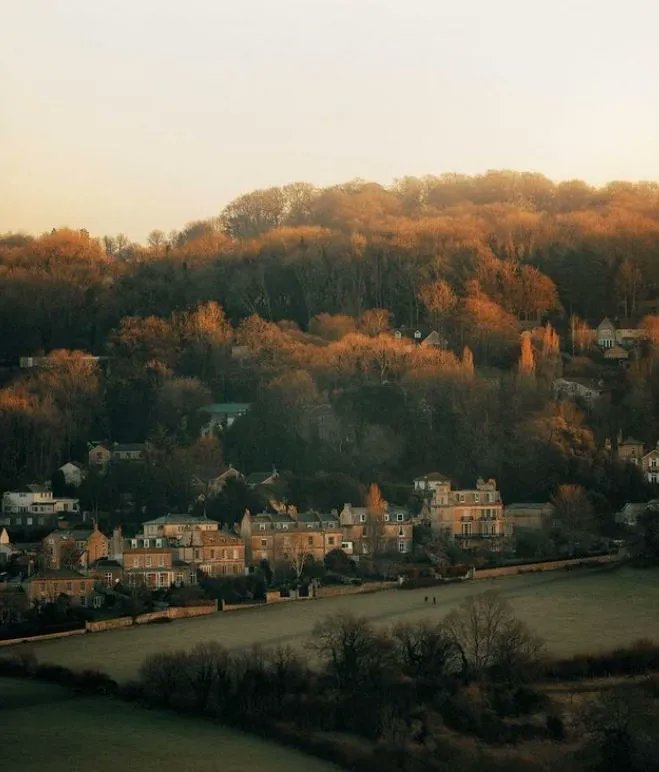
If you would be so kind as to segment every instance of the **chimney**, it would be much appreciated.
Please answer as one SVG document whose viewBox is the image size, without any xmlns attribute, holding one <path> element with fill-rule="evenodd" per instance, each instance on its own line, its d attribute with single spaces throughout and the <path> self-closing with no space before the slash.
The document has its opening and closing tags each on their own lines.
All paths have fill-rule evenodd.
<svg viewBox="0 0 659 772">
<path fill-rule="evenodd" d="M 122 529 L 120 525 L 114 527 L 111 540 L 110 551 L 110 558 L 121 562 L 123 555 L 123 544 Z"/>
</svg>

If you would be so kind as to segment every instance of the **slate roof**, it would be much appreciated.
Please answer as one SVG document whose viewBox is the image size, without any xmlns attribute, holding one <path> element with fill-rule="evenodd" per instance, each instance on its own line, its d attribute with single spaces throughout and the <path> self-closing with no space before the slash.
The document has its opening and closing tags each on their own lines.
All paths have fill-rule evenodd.
<svg viewBox="0 0 659 772">
<path fill-rule="evenodd" d="M 184 514 L 175 514 L 169 513 L 163 516 L 144 522 L 143 525 L 186 524 L 195 524 L 212 522 L 208 518 Z"/>
</svg>

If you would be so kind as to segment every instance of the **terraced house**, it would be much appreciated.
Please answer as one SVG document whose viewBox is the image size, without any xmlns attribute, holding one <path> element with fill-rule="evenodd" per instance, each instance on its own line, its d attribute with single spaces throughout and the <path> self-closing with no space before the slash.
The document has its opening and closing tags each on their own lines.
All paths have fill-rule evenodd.
<svg viewBox="0 0 659 772">
<path fill-rule="evenodd" d="M 240 535 L 245 544 L 245 558 L 247 563 L 254 565 L 265 559 L 272 565 L 298 562 L 307 558 L 322 560 L 328 552 L 341 547 L 342 535 L 338 515 L 314 512 L 294 513 L 260 513 L 254 516 L 246 512 L 241 522 Z"/>
</svg>

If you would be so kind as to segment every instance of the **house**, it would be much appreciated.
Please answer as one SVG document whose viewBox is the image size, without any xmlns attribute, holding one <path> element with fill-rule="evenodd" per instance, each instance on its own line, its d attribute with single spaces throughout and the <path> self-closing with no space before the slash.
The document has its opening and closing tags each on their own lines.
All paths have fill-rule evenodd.
<svg viewBox="0 0 659 772">
<path fill-rule="evenodd" d="M 280 477 L 274 466 L 272 472 L 254 472 L 248 475 L 246 479 L 246 484 L 253 489 L 262 486 L 267 486 L 275 484 Z"/>
<path fill-rule="evenodd" d="M 636 465 L 639 465 L 644 454 L 644 444 L 641 442 L 633 438 L 627 438 L 618 442 L 617 449 L 617 457 L 621 462 L 632 463 Z"/>
<path fill-rule="evenodd" d="M 219 495 L 230 480 L 243 480 L 244 476 L 241 472 L 230 465 L 228 469 L 225 470 L 215 477 L 212 477 L 207 480 L 203 480 L 197 476 L 193 476 L 192 481 L 193 488 L 198 495 L 202 495 L 214 496 Z"/>
<path fill-rule="evenodd" d="M 103 558 L 108 558 L 110 540 L 101 532 L 95 523 L 94 528 L 60 529 L 52 532 L 41 541 L 48 558 L 49 567 L 54 569 L 71 568 L 75 566 L 86 567 Z"/>
<path fill-rule="evenodd" d="M 447 348 L 447 340 L 441 336 L 437 331 L 433 330 L 421 341 L 420 345 L 422 346 L 438 348 Z"/>
<path fill-rule="evenodd" d="M 145 460 L 146 446 L 144 443 L 114 443 L 111 448 L 111 462 L 118 462 L 138 463 Z"/>
<path fill-rule="evenodd" d="M 582 401 L 588 408 L 594 404 L 606 394 L 606 390 L 602 381 L 596 381 L 591 379 L 579 378 L 574 377 L 572 378 L 559 378 L 554 380 L 553 385 L 554 397 L 557 399 L 568 399 Z"/>
<path fill-rule="evenodd" d="M 441 485 L 450 482 L 449 478 L 438 472 L 434 472 L 415 478 L 413 482 L 415 492 L 431 494 Z"/>
<path fill-rule="evenodd" d="M 201 428 L 201 435 L 206 436 L 222 430 L 231 426 L 236 419 L 246 414 L 251 406 L 250 403 L 213 403 L 200 408 L 200 412 L 208 418 Z"/>
<path fill-rule="evenodd" d="M 80 487 L 85 477 L 85 471 L 83 465 L 75 461 L 68 461 L 57 469 L 63 474 L 65 484 L 76 487 Z"/>
<path fill-rule="evenodd" d="M 34 528 L 55 523 L 58 516 L 65 513 L 74 514 L 79 514 L 79 500 L 75 498 L 63 497 L 54 497 L 50 485 L 29 484 L 24 491 L 7 491 L 3 493 L 0 520 L 0 525 Z"/>
<path fill-rule="evenodd" d="M 95 441 L 89 444 L 88 457 L 89 465 L 102 472 L 106 471 L 110 463 L 128 462 L 129 463 L 139 463 L 144 461 L 146 453 L 146 443 L 111 443 L 107 441 L 99 442 Z"/>
<path fill-rule="evenodd" d="M 362 556 L 396 552 L 402 554 L 411 552 L 413 547 L 413 523 L 407 510 L 392 508 L 386 503 L 384 512 L 379 516 L 370 513 L 366 507 L 359 507 L 346 503 L 338 516 L 343 536 L 341 548 L 357 560 Z"/>
<path fill-rule="evenodd" d="M 20 622 L 24 620 L 26 613 L 29 609 L 29 602 L 23 587 L 14 583 L 4 582 L 0 582 L 0 626 Z"/>
<path fill-rule="evenodd" d="M 240 576 L 245 574 L 245 542 L 235 535 L 222 530 L 216 531 L 205 531 L 201 533 L 202 558 L 197 567 L 205 574 L 212 577 Z"/>
<path fill-rule="evenodd" d="M 612 321 L 607 317 L 605 317 L 596 328 L 596 341 L 598 346 L 603 349 L 608 349 L 613 348 L 616 343 L 616 328 Z"/>
<path fill-rule="evenodd" d="M 645 477 L 651 484 L 659 484 L 659 443 L 658 441 L 656 447 L 643 455 L 641 459 L 641 468 Z"/>
<path fill-rule="evenodd" d="M 458 542 L 462 548 L 467 550 L 483 548 L 498 552 L 502 549 L 505 535 L 505 525 L 502 500 L 494 479 L 483 480 L 479 478 L 474 489 L 453 489 L 450 481 L 443 483 L 434 490 L 430 504 L 430 517 L 432 530 L 437 534 L 445 536 Z"/>
<path fill-rule="evenodd" d="M 109 558 L 103 558 L 90 565 L 88 573 L 93 577 L 95 581 L 100 583 L 109 589 L 113 588 L 123 580 L 123 566 L 119 561 Z"/>
<path fill-rule="evenodd" d="M 62 595 L 68 596 L 74 605 L 88 606 L 92 604 L 94 594 L 94 578 L 70 569 L 47 569 L 28 578 L 23 584 L 30 605 L 37 603 L 54 602 Z"/>
<path fill-rule="evenodd" d="M 636 527 L 638 518 L 648 510 L 659 513 L 659 499 L 653 499 L 644 503 L 626 503 L 622 509 L 615 515 L 615 521 L 630 527 Z"/>
<path fill-rule="evenodd" d="M 112 455 L 111 450 L 112 445 L 108 442 L 102 442 L 94 441 L 88 444 L 88 462 L 89 466 L 97 469 L 100 471 L 104 471 L 110 463 Z"/>
<path fill-rule="evenodd" d="M 554 513 L 554 506 L 549 502 L 542 503 L 515 503 L 504 506 L 503 512 L 506 528 L 509 535 L 519 529 L 528 529 L 539 530 L 550 527 Z"/>
<path fill-rule="evenodd" d="M 156 589 L 168 588 L 173 585 L 180 586 L 196 583 L 196 573 L 190 566 L 175 559 L 173 550 L 166 545 L 158 546 L 140 541 L 136 544 L 125 548 L 123 554 L 123 576 L 129 586 L 144 586 L 151 590 Z"/>
<path fill-rule="evenodd" d="M 328 552 L 341 547 L 342 532 L 339 526 L 338 515 L 324 515 L 316 512 L 296 513 L 260 513 L 253 516 L 246 510 L 240 525 L 240 535 L 245 545 L 245 559 L 248 564 L 257 564 L 264 559 L 273 565 L 290 563 L 294 564 L 307 559 L 322 560 Z"/>
<path fill-rule="evenodd" d="M 181 543 L 192 543 L 194 534 L 206 531 L 217 531 L 219 527 L 219 522 L 203 517 L 185 514 L 168 514 L 143 523 L 144 538 L 149 539 L 165 538 L 174 539 Z"/>
</svg>

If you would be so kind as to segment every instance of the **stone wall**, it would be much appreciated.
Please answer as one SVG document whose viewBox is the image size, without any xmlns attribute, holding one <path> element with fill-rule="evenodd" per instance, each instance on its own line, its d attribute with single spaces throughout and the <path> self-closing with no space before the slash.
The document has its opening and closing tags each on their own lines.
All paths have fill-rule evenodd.
<svg viewBox="0 0 659 772">
<path fill-rule="evenodd" d="M 13 645 L 18 643 L 38 641 L 61 638 L 85 634 L 86 630 L 85 628 L 71 630 L 55 633 L 12 639 L 4 640 L 0 640 L 0 647 Z"/>
<path fill-rule="evenodd" d="M 573 567 L 610 564 L 617 562 L 621 559 L 619 555 L 614 554 L 612 555 L 604 555 L 591 557 L 546 561 L 541 562 L 497 567 L 497 568 L 482 569 L 474 570 L 473 579 L 483 579 L 527 573 L 550 571 Z"/>
<path fill-rule="evenodd" d="M 382 590 L 393 589 L 397 587 L 397 582 L 372 582 L 361 585 L 342 585 L 319 587 L 316 592 L 316 598 L 324 598 L 381 591 Z"/>
</svg>

